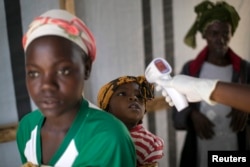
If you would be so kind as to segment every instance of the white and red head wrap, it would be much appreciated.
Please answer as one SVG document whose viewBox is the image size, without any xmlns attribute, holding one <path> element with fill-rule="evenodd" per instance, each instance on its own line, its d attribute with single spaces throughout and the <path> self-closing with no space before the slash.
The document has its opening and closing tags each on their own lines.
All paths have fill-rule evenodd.
<svg viewBox="0 0 250 167">
<path fill-rule="evenodd" d="M 59 9 L 54 9 L 46 12 L 32 21 L 27 32 L 23 37 L 23 47 L 25 51 L 33 40 L 39 37 L 50 35 L 53 35 L 62 37 L 67 39 L 78 45 L 88 56 L 90 56 L 91 60 L 94 61 L 96 56 L 96 45 L 94 37 L 92 33 L 82 20 L 67 11 Z"/>
</svg>

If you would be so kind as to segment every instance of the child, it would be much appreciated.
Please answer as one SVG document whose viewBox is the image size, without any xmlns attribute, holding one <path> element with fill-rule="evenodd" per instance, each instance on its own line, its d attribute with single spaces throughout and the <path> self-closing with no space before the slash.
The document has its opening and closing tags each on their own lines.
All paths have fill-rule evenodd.
<svg viewBox="0 0 250 167">
<path fill-rule="evenodd" d="M 104 110 L 114 115 L 124 123 L 130 132 L 135 144 L 137 156 L 137 166 L 157 166 L 157 160 L 161 159 L 163 155 L 163 146 L 164 144 L 162 139 L 156 136 L 147 130 L 142 126 L 142 120 L 144 115 L 146 111 L 146 101 L 153 98 L 153 85 L 149 84 L 144 77 L 140 76 L 136 77 L 132 76 L 124 76 L 116 79 L 108 83 L 101 88 L 98 94 L 97 102 L 99 107 Z"/>
<path fill-rule="evenodd" d="M 88 166 L 111 167 L 131 167 L 136 165 L 135 149 L 129 133 L 124 125 L 117 119 L 106 112 L 102 112 L 95 106 L 82 96 L 84 85 L 84 81 L 89 78 L 91 67 L 96 55 L 96 47 L 94 37 L 88 28 L 80 19 L 64 10 L 56 10 L 51 10 L 36 18 L 31 24 L 28 31 L 23 38 L 23 45 L 25 53 L 26 83 L 29 94 L 36 105 L 38 109 L 26 115 L 20 122 L 17 134 L 17 143 L 21 158 L 23 164 L 38 166 L 42 165 L 53 166 L 79 166 L 84 167 Z"/>
</svg>

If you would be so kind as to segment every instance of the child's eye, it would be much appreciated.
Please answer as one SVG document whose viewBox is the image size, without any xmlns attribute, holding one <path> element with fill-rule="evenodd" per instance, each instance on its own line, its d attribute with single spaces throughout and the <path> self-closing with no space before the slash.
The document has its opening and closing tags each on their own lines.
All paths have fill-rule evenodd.
<svg viewBox="0 0 250 167">
<path fill-rule="evenodd" d="M 143 99 L 143 96 L 141 95 L 137 95 L 135 96 L 139 99 Z"/>
<path fill-rule="evenodd" d="M 39 75 L 40 74 L 36 71 L 31 71 L 27 72 L 27 75 L 31 78 L 37 78 Z"/>
<path fill-rule="evenodd" d="M 120 92 L 116 95 L 121 96 L 125 96 L 127 94 L 124 92 Z"/>
<path fill-rule="evenodd" d="M 69 69 L 60 69 L 57 73 L 60 75 L 69 75 L 70 71 Z"/>
<path fill-rule="evenodd" d="M 144 97 L 140 94 L 141 95 L 136 95 L 136 97 L 140 100 L 144 100 Z"/>
</svg>

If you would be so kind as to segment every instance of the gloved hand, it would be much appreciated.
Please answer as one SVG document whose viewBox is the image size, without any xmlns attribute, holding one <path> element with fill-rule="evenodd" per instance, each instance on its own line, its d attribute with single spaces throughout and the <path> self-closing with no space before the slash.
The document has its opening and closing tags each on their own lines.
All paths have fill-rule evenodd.
<svg viewBox="0 0 250 167">
<path fill-rule="evenodd" d="M 213 131 L 214 124 L 203 114 L 196 110 L 192 110 L 191 113 L 191 117 L 195 131 L 196 131 L 196 135 L 202 139 L 211 139 L 214 135 L 214 129 Z"/>
<path fill-rule="evenodd" d="M 236 132 L 242 131 L 245 127 L 247 123 L 248 117 L 248 113 L 239 111 L 234 109 L 227 115 L 228 119 L 230 116 L 231 118 L 230 126 L 233 131 Z"/>
<path fill-rule="evenodd" d="M 206 101 L 207 103 L 211 105 L 216 104 L 215 102 L 210 99 L 210 97 L 212 93 L 215 88 L 218 81 L 217 80 L 197 78 L 185 75 L 176 75 L 171 79 L 164 81 L 160 82 L 158 86 L 156 86 L 156 90 L 162 90 L 162 95 L 166 97 L 166 101 L 168 102 L 170 106 L 173 106 L 173 103 L 171 99 L 163 88 L 164 87 L 171 87 L 177 90 L 177 91 L 185 96 L 189 102 L 198 102 L 202 100 Z"/>
</svg>

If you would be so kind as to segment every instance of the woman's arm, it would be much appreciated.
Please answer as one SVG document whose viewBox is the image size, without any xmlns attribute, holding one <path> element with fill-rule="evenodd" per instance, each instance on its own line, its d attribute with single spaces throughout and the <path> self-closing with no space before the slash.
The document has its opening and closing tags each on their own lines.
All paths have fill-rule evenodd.
<svg viewBox="0 0 250 167">
<path fill-rule="evenodd" d="M 234 83 L 218 82 L 214 90 L 211 95 L 211 100 L 216 101 L 216 102 L 231 106 L 238 109 L 243 111 L 250 112 L 250 86 L 248 85 L 236 84 Z"/>
<path fill-rule="evenodd" d="M 171 87 L 175 89 L 186 97 L 189 102 L 198 102 L 203 100 L 210 104 L 221 103 L 238 109 L 250 113 L 250 85 L 232 83 L 219 81 L 218 80 L 204 79 L 192 77 L 184 75 L 176 75 L 171 79 L 161 84 L 161 87 Z M 162 88 L 162 94 L 166 97 L 166 101 L 171 105 L 173 104 L 167 93 Z"/>
</svg>

